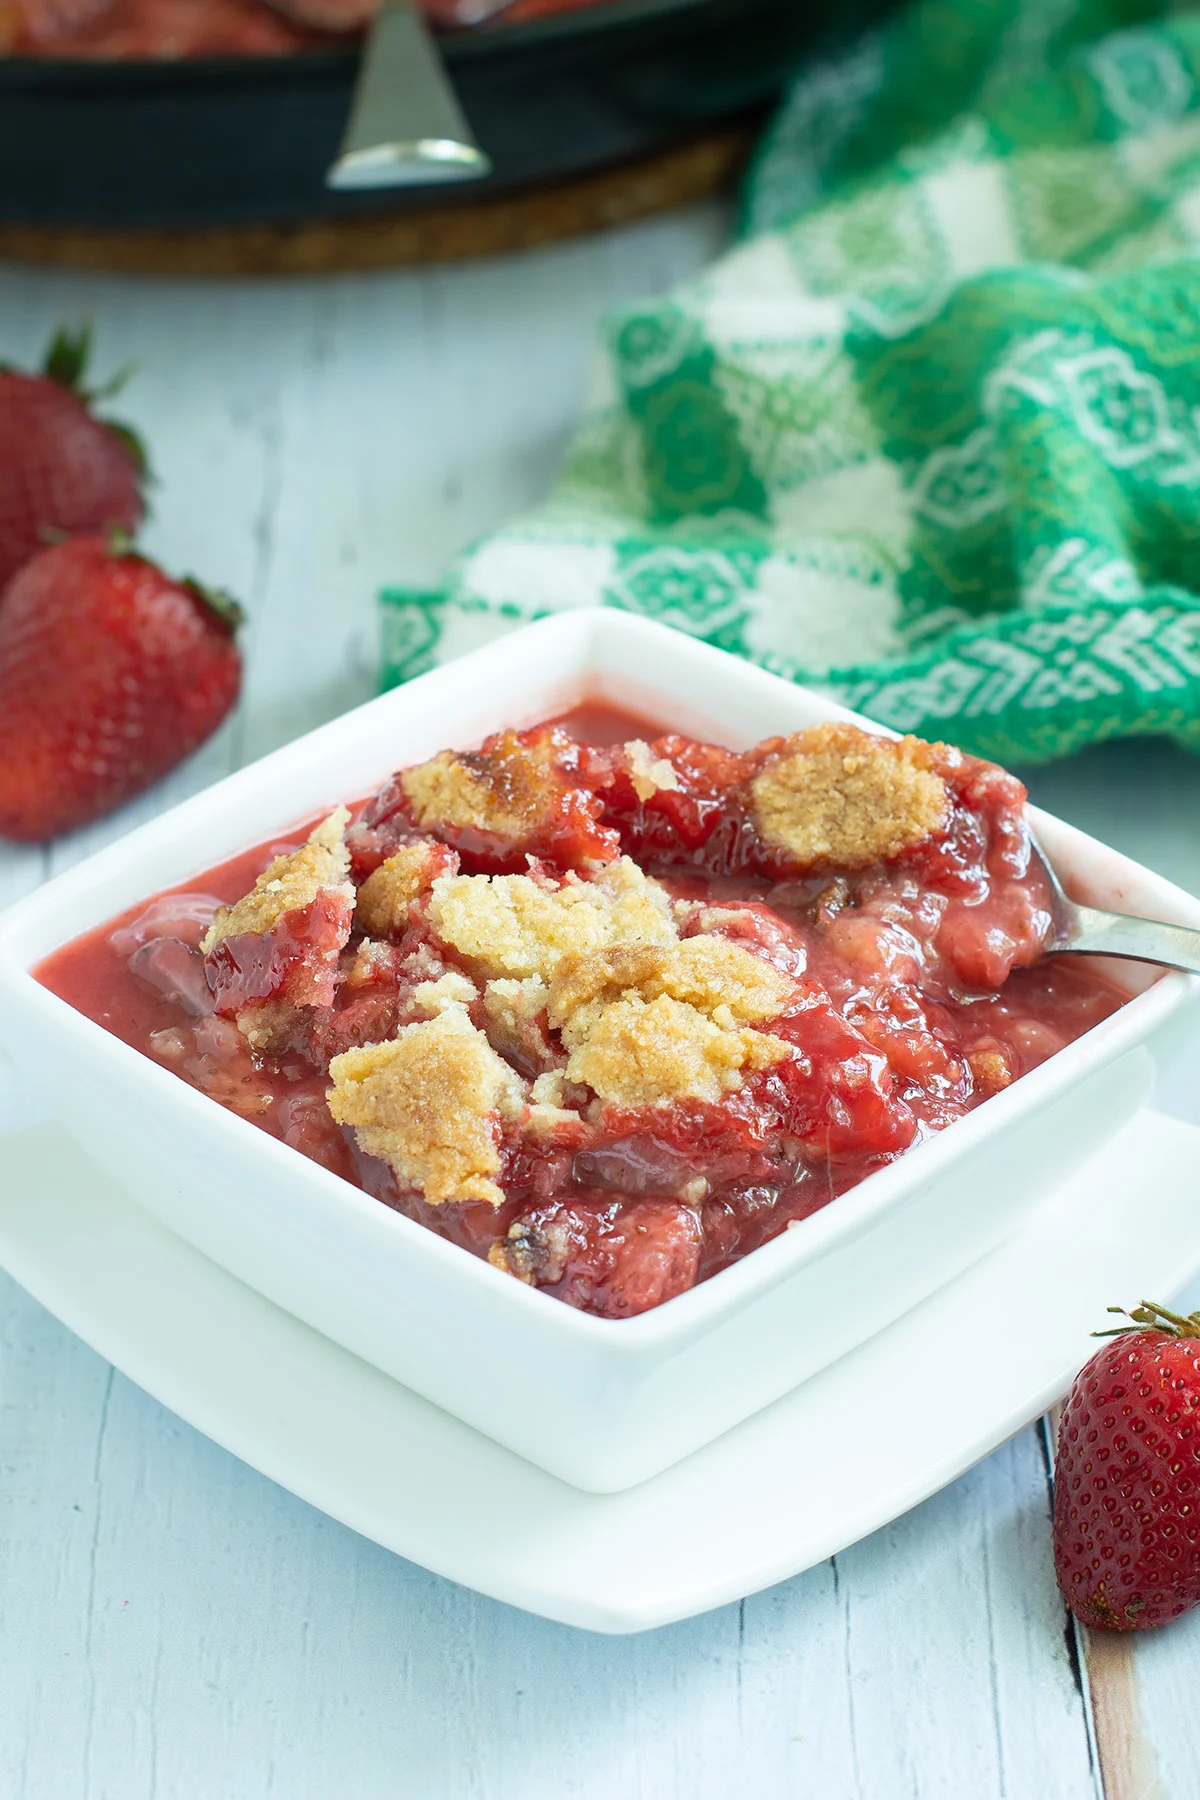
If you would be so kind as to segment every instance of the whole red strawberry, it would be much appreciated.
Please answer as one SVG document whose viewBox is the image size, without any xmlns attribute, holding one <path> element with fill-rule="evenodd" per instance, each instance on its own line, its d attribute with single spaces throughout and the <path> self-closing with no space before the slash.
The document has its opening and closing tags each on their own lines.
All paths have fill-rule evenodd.
<svg viewBox="0 0 1200 1800">
<path fill-rule="evenodd" d="M 42 550 L 12 582 L 0 612 L 0 836 L 38 842 L 95 819 L 146 788 L 202 743 L 229 712 L 239 692 L 241 661 L 234 634 L 240 613 L 228 598 L 173 579 L 116 540 L 82 536 Z"/>
<path fill-rule="evenodd" d="M 142 518 L 145 460 L 137 440 L 126 428 L 96 417 L 91 406 L 103 396 L 83 387 L 91 335 L 86 331 L 74 334 L 61 330 L 52 342 L 42 373 L 35 376 L 0 367 L 0 594 L 23 565 L 47 543 L 49 535 L 101 532 L 114 525 L 131 532 Z"/>
<path fill-rule="evenodd" d="M 1067 1401 L 1061 1421 L 1055 1480 L 1055 1557 L 1058 1582 L 1072 1612 L 1086 1625 L 1128 1631 L 1168 1622 L 1200 1602 L 1200 1312 L 1184 1317 L 1145 1301 L 1128 1315 L 1136 1324 L 1121 1329 L 1083 1368 Z"/>
</svg>

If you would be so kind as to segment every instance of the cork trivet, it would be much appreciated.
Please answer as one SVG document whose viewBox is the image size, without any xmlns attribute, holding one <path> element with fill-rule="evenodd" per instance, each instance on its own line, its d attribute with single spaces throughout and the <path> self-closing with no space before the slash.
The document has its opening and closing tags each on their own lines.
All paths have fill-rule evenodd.
<svg viewBox="0 0 1200 1800">
<path fill-rule="evenodd" d="M 468 259 L 541 245 L 648 216 L 729 186 L 743 164 L 753 133 L 744 123 L 630 165 L 517 195 L 360 218 L 180 230 L 105 230 L 97 228 L 0 224 L 0 257 L 81 268 L 149 274 L 219 276 L 339 272 Z"/>
</svg>

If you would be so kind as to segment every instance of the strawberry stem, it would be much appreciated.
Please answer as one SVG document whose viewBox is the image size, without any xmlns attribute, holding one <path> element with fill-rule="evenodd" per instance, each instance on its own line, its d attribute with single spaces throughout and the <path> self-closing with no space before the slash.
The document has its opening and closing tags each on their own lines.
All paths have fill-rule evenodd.
<svg viewBox="0 0 1200 1800">
<path fill-rule="evenodd" d="M 106 381 L 93 388 L 84 384 L 93 344 L 93 328 L 90 319 L 75 328 L 62 324 L 55 332 L 43 361 L 42 374 L 70 391 L 90 409 L 120 392 L 136 372 L 137 364 L 131 360 Z M 102 418 L 103 423 L 127 453 L 143 485 L 153 479 L 145 446 L 136 431 L 119 421 Z"/>
<path fill-rule="evenodd" d="M 44 358 L 42 374 L 86 400 L 90 398 L 82 384 L 92 348 L 92 326 L 90 321 L 86 321 L 76 329 L 63 325 L 56 330 Z"/>
<path fill-rule="evenodd" d="M 208 587 L 191 577 L 186 577 L 179 583 L 200 602 L 225 628 L 234 637 L 245 619 L 245 611 L 238 601 L 225 590 Z"/>
<path fill-rule="evenodd" d="M 1151 1328 L 1177 1338 L 1200 1338 L 1200 1311 L 1187 1315 L 1176 1313 L 1158 1304 L 1143 1300 L 1131 1311 L 1117 1306 L 1107 1307 L 1108 1312 L 1122 1315 L 1131 1320 L 1131 1324 L 1092 1333 L 1093 1337 L 1109 1337 Z"/>
</svg>

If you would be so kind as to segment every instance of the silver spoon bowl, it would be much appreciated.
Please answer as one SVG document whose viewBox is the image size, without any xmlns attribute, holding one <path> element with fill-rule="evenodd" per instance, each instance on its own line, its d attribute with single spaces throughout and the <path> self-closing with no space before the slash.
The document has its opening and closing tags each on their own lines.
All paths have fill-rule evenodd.
<svg viewBox="0 0 1200 1800">
<path fill-rule="evenodd" d="M 1155 964 L 1200 976 L 1200 930 L 1107 911 L 1075 903 L 1067 896 L 1053 868 L 1031 832 L 1034 861 L 1040 866 L 1053 895 L 1054 933 L 1045 947 L 1046 954 L 1066 953 L 1104 955 Z"/>
</svg>

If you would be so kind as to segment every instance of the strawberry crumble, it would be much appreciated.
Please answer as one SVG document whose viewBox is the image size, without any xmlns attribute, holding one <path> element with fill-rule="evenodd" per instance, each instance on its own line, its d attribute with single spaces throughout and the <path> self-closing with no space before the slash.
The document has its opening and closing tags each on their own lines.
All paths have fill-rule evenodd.
<svg viewBox="0 0 1200 1800">
<path fill-rule="evenodd" d="M 1126 996 L 1091 968 L 1045 955 L 1054 903 L 1031 852 L 1021 783 L 999 768 L 940 744 L 888 739 L 831 723 L 735 752 L 591 710 L 398 771 L 367 801 L 334 809 L 287 843 L 257 847 L 54 953 L 36 972 L 45 986 L 195 1087 L 373 1196 L 488 1261 L 501 1273 L 605 1318 L 636 1315 L 715 1274 L 1010 1084 L 1115 1010 Z"/>
</svg>

